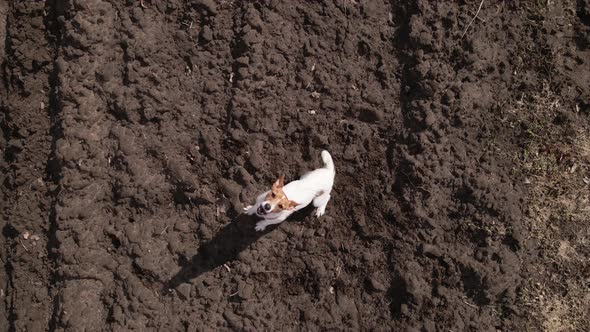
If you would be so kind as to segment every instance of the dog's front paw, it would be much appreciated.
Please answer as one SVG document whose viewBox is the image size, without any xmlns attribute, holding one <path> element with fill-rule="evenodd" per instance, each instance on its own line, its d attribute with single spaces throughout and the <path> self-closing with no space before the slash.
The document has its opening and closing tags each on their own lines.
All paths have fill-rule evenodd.
<svg viewBox="0 0 590 332">
<path fill-rule="evenodd" d="M 255 229 L 257 231 L 264 231 L 267 226 L 267 224 L 261 221 L 256 224 Z"/>
<path fill-rule="evenodd" d="M 250 215 L 252 215 L 256 213 L 256 209 L 251 205 L 248 206 L 244 208 L 243 209 L 245 214 Z"/>
<path fill-rule="evenodd" d="M 315 214 L 316 217 L 318 218 L 322 217 L 325 213 L 325 210 L 323 209 L 317 209 L 316 213 Z"/>
</svg>

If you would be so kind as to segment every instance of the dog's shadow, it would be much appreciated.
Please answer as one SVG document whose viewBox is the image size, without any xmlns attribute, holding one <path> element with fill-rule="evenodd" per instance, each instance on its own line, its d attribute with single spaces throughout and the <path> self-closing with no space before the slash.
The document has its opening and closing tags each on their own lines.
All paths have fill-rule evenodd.
<svg viewBox="0 0 590 332">
<path fill-rule="evenodd" d="M 182 266 L 181 270 L 172 277 L 164 286 L 164 291 L 166 292 L 174 288 L 216 268 L 236 258 L 240 252 L 244 250 L 263 236 L 275 230 L 281 224 L 268 226 L 264 232 L 258 232 L 254 229 L 257 218 L 245 215 L 238 215 L 232 222 L 225 226 L 216 234 L 212 240 L 200 247 L 195 255 L 189 260 L 185 259 L 180 262 Z M 289 222 L 302 222 L 313 208 L 307 207 L 291 215 Z"/>
</svg>

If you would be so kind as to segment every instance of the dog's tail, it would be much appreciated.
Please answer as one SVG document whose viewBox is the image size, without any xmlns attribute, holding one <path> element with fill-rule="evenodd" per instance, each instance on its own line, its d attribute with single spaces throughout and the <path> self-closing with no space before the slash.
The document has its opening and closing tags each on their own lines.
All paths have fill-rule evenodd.
<svg viewBox="0 0 590 332">
<path fill-rule="evenodd" d="M 322 159 L 325 164 L 325 168 L 335 172 L 335 169 L 332 157 L 328 151 L 324 150 L 321 154 Z"/>
</svg>

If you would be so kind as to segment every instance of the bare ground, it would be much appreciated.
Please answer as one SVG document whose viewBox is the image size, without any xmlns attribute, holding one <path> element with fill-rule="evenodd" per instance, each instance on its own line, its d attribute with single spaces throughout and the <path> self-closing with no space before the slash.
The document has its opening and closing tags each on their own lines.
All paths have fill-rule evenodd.
<svg viewBox="0 0 590 332">
<path fill-rule="evenodd" d="M 590 163 L 590 4 L 589 0 L 488 2 L 380 1 L 346 1 L 298 2 L 49 0 L 44 2 L 0 2 L 0 38 L 3 42 L 0 129 L 1 208 L 0 331 L 115 330 L 257 330 L 578 331 L 590 331 L 589 209 Z M 241 209 L 282 173 L 290 180 L 320 164 L 320 150 L 330 150 L 337 166 L 336 184 L 326 217 L 317 220 L 309 209 L 263 234 L 253 232 L 254 220 L 239 215 Z"/>
</svg>

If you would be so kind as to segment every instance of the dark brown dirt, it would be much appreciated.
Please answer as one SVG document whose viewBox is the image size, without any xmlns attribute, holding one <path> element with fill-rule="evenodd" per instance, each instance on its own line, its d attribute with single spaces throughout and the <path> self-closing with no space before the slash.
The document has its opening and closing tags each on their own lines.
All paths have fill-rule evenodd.
<svg viewBox="0 0 590 332">
<path fill-rule="evenodd" d="M 327 1 L 323 2 L 178 0 L 168 1 L 51 0 L 10 2 L 0 4 L 3 78 L 0 120 L 0 168 L 2 172 L 0 331 L 165 330 L 379 330 L 446 331 L 589 330 L 588 316 L 570 314 L 590 311 L 590 299 L 562 315 L 544 314 L 546 302 L 532 301 L 531 286 L 565 305 L 590 278 L 587 262 L 590 227 L 587 223 L 556 222 L 542 229 L 579 245 L 580 260 L 552 260 L 552 247 L 530 231 L 537 217 L 530 210 L 543 202 L 529 184 L 530 169 L 514 161 L 535 142 L 542 142 L 527 106 L 533 96 L 550 95 L 561 100 L 556 113 L 543 113 L 544 133 L 558 141 L 588 131 L 590 107 L 590 2 L 586 0 L 555 2 L 484 2 L 477 18 L 473 18 L 481 1 Z M 239 215 L 241 209 L 283 172 L 289 181 L 320 164 L 320 150 L 332 152 L 338 173 L 327 215 L 318 221 L 309 209 L 263 234 L 253 232 L 254 220 Z M 570 158 L 566 168 L 581 179 L 589 175 L 589 166 Z"/>
</svg>

